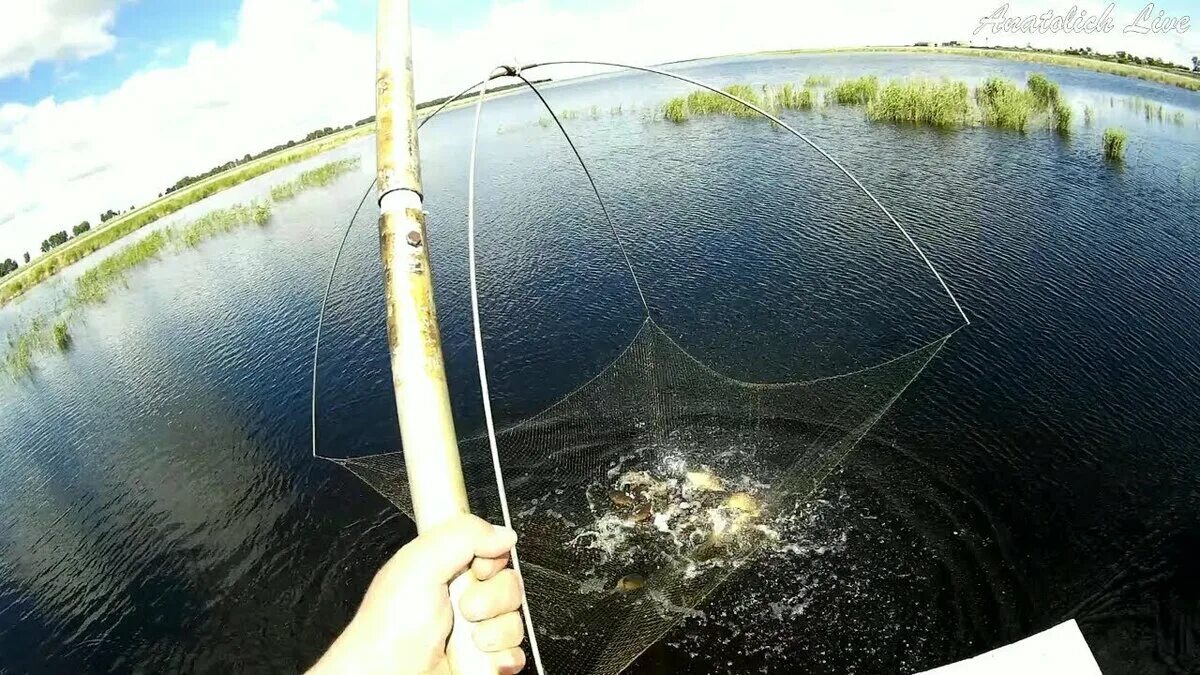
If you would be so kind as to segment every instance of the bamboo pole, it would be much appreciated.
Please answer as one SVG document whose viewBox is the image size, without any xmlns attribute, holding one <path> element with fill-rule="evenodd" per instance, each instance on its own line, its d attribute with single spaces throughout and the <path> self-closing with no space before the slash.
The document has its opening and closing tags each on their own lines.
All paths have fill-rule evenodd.
<svg viewBox="0 0 1200 675">
<path fill-rule="evenodd" d="M 418 150 L 411 45 L 410 0 L 378 0 L 376 109 L 377 123 L 377 176 L 380 211 L 379 234 L 385 281 L 389 349 L 400 430 L 415 520 L 419 531 L 425 531 L 469 510 L 443 363 L 428 254 Z M 452 671 L 461 675 L 495 674 L 490 658 L 474 646 L 469 623 L 462 617 L 457 603 L 465 587 L 475 580 L 468 568 L 449 585 L 455 618 L 447 650 Z"/>
</svg>

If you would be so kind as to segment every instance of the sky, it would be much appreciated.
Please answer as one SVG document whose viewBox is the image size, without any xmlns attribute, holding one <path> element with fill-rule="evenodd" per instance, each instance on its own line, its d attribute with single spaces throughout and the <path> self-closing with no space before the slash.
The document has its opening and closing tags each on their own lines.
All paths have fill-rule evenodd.
<svg viewBox="0 0 1200 675">
<path fill-rule="evenodd" d="M 38 253 L 41 239 L 84 220 L 96 223 L 100 212 L 146 203 L 179 178 L 298 137 L 315 128 L 344 125 L 373 113 L 375 1 L 363 0 L 21 0 L 0 13 L 0 259 Z M 1195 25 L 1183 33 L 1123 33 L 1147 3 L 1127 0 L 1114 3 L 1115 31 L 1098 34 L 1028 33 L 972 34 L 981 19 L 1004 6 L 1003 0 L 840 0 L 836 3 L 794 0 L 413 0 L 414 56 L 419 101 L 451 93 L 477 80 L 495 64 L 573 57 L 647 64 L 745 51 L 971 40 L 975 44 L 1063 47 L 1090 46 L 1101 52 L 1125 51 L 1187 63 L 1200 52 L 1200 4 L 1190 0 L 1155 3 L 1153 12 L 1179 18 L 1192 13 Z M 1077 8 L 1097 15 L 1108 3 L 1012 0 L 1006 14 L 1011 17 Z"/>
</svg>

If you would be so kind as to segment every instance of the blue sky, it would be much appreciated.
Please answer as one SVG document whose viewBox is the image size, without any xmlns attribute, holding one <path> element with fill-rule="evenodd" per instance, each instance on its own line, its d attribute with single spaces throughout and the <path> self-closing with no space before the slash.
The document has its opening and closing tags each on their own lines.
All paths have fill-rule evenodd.
<svg viewBox="0 0 1200 675">
<path fill-rule="evenodd" d="M 181 65 L 186 59 L 192 44 L 206 40 L 225 46 L 234 38 L 241 0 L 206 0 L 199 2 L 180 0 L 140 0 L 119 5 L 111 32 L 116 38 L 116 49 L 78 62 L 41 61 L 34 64 L 28 76 L 17 74 L 0 79 L 0 102 L 34 103 L 49 96 L 62 100 L 100 94 L 109 91 L 140 70 L 153 67 Z M 482 24 L 493 7 L 504 3 L 493 0 L 417 0 L 413 5 L 413 23 L 442 33 Z M 374 0 L 341 0 L 332 15 L 336 21 L 354 30 L 371 31 L 374 25 Z M 629 5 L 628 1 L 600 3 L 590 0 L 553 0 L 545 3 L 549 8 L 566 10 Z M 1171 15 L 1195 14 L 1195 23 L 1200 24 L 1200 5 L 1182 0 L 1153 3 Z M 1139 0 L 1120 0 L 1116 5 L 1120 10 L 1135 11 L 1147 5 Z M 993 4 L 998 7 L 1003 0 L 997 0 Z M 1047 2 L 1046 8 L 1058 5 Z"/>
<path fill-rule="evenodd" d="M 34 64 L 28 78 L 16 74 L 0 81 L 0 101 L 32 104 L 47 96 L 68 99 L 104 93 L 114 88 L 138 70 L 155 65 L 177 65 L 183 62 L 192 43 L 207 39 L 227 45 L 236 30 L 236 15 L 242 0 L 205 0 L 201 2 L 179 2 L 168 0 L 144 0 L 140 2 L 119 6 L 113 32 L 117 39 L 116 48 L 111 51 L 79 62 L 63 63 L 44 61 Z"/>
</svg>

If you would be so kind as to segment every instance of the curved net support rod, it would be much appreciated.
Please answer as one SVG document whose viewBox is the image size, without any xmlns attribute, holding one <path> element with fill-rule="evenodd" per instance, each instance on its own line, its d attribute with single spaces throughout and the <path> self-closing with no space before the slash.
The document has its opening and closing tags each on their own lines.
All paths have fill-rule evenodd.
<svg viewBox="0 0 1200 675">
<path fill-rule="evenodd" d="M 694 610 L 755 555 L 786 550 L 784 538 L 800 523 L 787 507 L 812 495 L 969 319 L 941 276 L 902 225 L 848 170 L 808 138 L 761 108 L 702 82 L 658 69 L 608 62 L 552 61 L 525 67 L 580 64 L 626 68 L 685 81 L 747 107 L 791 132 L 839 169 L 897 228 L 933 273 L 964 321 L 948 334 L 899 356 L 855 371 L 804 381 L 762 383 L 739 381 L 691 355 L 654 321 L 628 253 L 590 169 L 560 119 L 538 89 L 516 67 L 502 66 L 442 105 L 434 114 L 479 86 L 471 141 L 467 201 L 467 236 L 470 306 L 486 433 L 459 441 L 472 510 L 487 519 L 500 520 L 521 533 L 521 560 L 513 553 L 513 565 L 526 581 L 523 616 L 537 670 L 586 675 L 611 675 L 621 671 L 677 624 L 698 613 Z M 518 78 L 533 91 L 557 125 L 585 173 L 637 289 L 646 318 L 631 343 L 601 372 L 535 415 L 496 429 L 482 337 L 476 266 L 476 166 L 482 110 L 490 81 L 504 77 Z M 403 511 L 412 513 L 402 453 L 391 452 L 360 457 L 329 458 L 352 472 Z M 320 331 L 332 282 L 332 271 L 322 302 L 313 367 L 313 452 L 316 457 L 316 370 Z M 531 600 L 538 612 L 537 633 L 531 620 Z"/>
<path fill-rule="evenodd" d="M 509 74 L 509 70 L 502 67 L 497 69 L 483 82 L 476 100 L 469 164 L 467 206 L 468 210 L 467 227 L 469 290 L 474 341 L 483 410 L 502 518 L 505 526 L 513 530 L 513 525 L 501 466 L 488 382 L 482 339 L 478 297 L 475 240 L 475 182 L 479 133 L 483 104 L 489 80 Z M 545 675 L 529 603 L 525 593 L 525 584 L 522 580 L 522 614 L 536 670 L 539 675 Z M 513 568 L 519 577 L 524 581 L 518 552 L 515 547 L 510 553 Z M 533 86 L 522 77 L 526 84 Z"/>
<path fill-rule="evenodd" d="M 564 138 L 570 147 L 587 178 L 607 223 L 620 250 L 639 296 L 646 317 L 650 319 L 650 311 L 639 281 L 629 257 L 625 246 L 612 220 L 604 200 L 601 196 L 595 181 L 587 165 L 563 124 L 536 86 L 521 74 L 519 70 L 514 70 L 513 74 L 521 80 L 538 98 L 561 132 Z"/>
<path fill-rule="evenodd" d="M 573 60 L 556 60 L 535 63 L 523 66 L 521 70 L 530 70 L 543 67 L 559 65 L 588 65 L 621 68 L 649 73 L 671 78 L 697 86 L 736 102 L 754 111 L 782 127 L 816 151 L 835 166 L 865 194 L 896 227 L 932 272 L 964 321 L 964 325 L 970 325 L 970 320 L 946 282 L 933 264 L 907 230 L 855 176 L 831 155 L 809 138 L 778 118 L 763 109 L 728 92 L 680 74 L 651 67 L 639 66 L 607 61 Z"/>
</svg>

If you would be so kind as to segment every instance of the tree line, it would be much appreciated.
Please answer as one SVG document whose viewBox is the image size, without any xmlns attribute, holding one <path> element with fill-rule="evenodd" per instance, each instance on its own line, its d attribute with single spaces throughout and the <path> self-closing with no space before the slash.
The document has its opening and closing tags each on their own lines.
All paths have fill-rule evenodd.
<svg viewBox="0 0 1200 675">
<path fill-rule="evenodd" d="M 214 167 L 203 173 L 193 176 L 185 176 L 166 188 L 159 196 L 161 197 L 217 174 L 296 145 L 356 127 L 374 120 L 374 116 L 340 127 L 332 127 L 328 126 L 311 131 L 299 140 L 290 140 L 253 154 L 246 153 L 241 159 L 235 159 Z"/>
</svg>

